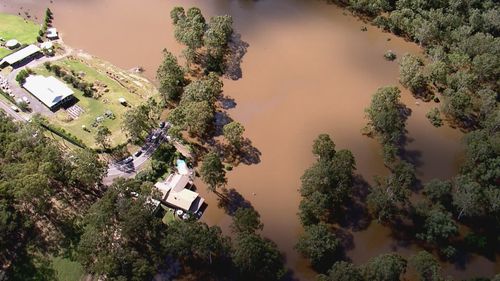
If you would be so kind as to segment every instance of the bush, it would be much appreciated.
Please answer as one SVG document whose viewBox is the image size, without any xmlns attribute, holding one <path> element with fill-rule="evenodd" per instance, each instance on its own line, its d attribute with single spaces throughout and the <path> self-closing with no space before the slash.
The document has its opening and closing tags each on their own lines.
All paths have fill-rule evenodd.
<svg viewBox="0 0 500 281">
<path fill-rule="evenodd" d="M 443 125 L 443 121 L 441 117 L 440 116 L 440 112 L 438 108 L 432 108 L 426 115 L 426 116 L 433 126 L 438 127 L 442 126 Z"/>
<path fill-rule="evenodd" d="M 26 81 L 26 78 L 30 75 L 30 71 L 27 69 L 23 69 L 18 73 L 16 77 L 16 81 L 22 86 Z"/>
<path fill-rule="evenodd" d="M 52 64 L 50 62 L 46 62 L 45 61 L 44 66 L 48 71 L 52 71 Z"/>
<path fill-rule="evenodd" d="M 22 102 L 17 103 L 18 106 L 21 110 L 27 112 L 25 111 L 29 111 L 29 109 L 30 109 L 28 104 L 24 101 L 20 101 Z"/>
<path fill-rule="evenodd" d="M 396 55 L 393 51 L 390 50 L 388 51 L 384 54 L 384 58 L 389 61 L 391 61 L 395 60 L 397 56 Z"/>
</svg>

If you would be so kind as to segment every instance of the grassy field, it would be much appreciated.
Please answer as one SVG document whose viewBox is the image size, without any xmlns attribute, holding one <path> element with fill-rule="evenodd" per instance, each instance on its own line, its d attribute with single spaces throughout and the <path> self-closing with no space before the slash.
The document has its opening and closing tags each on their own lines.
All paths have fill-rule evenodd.
<svg viewBox="0 0 500 281">
<path fill-rule="evenodd" d="M 127 86 L 127 88 L 108 76 L 105 71 L 110 71 L 110 65 L 90 58 L 67 58 L 54 63 L 71 70 L 84 73 L 84 80 L 88 82 L 93 82 L 98 81 L 106 85 L 109 91 L 98 99 L 83 96 L 83 93 L 69 85 L 74 91 L 74 95 L 78 100 L 77 105 L 81 107 L 85 112 L 73 121 L 65 110 L 60 109 L 49 121 L 55 125 L 63 128 L 80 139 L 90 147 L 97 147 L 94 140 L 97 128 L 91 126 L 98 116 L 104 116 L 105 111 L 111 111 L 116 118 L 114 119 L 105 118 L 100 124 L 109 128 L 112 133 L 111 140 L 111 145 L 114 146 L 126 142 L 126 137 L 121 130 L 122 119 L 124 114 L 128 108 L 120 104 L 118 100 L 121 97 L 125 98 L 130 106 L 136 106 L 145 101 L 148 95 L 155 92 L 151 91 L 153 86 L 143 80 L 128 84 L 136 85 L 138 83 L 142 83 L 143 87 L 138 87 L 144 91 L 132 93 Z M 38 74 L 46 76 L 55 74 L 50 73 L 43 65 L 33 70 Z M 90 132 L 84 131 L 81 126 L 86 125 Z M 124 77 L 129 74 L 121 72 Z M 114 74 L 120 73 L 117 69 Z"/>
<path fill-rule="evenodd" d="M 18 16 L 0 13 L 0 36 L 6 41 L 12 39 L 16 39 L 22 44 L 30 44 L 35 42 L 38 35 L 38 31 L 40 30 L 40 26 L 33 22 L 24 19 Z M 7 48 L 0 47 L 0 58 L 1 58 L 11 53 L 11 50 L 5 49 Z"/>
<path fill-rule="evenodd" d="M 56 273 L 57 280 L 62 281 L 77 281 L 81 280 L 84 274 L 83 267 L 79 263 L 68 260 L 70 259 L 58 257 L 54 257 L 51 261 L 52 261 L 52 266 Z"/>
</svg>

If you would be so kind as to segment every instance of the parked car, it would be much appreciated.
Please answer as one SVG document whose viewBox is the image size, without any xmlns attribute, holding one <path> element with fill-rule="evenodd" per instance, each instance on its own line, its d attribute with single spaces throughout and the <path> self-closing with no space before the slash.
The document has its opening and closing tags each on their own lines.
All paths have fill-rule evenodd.
<svg viewBox="0 0 500 281">
<path fill-rule="evenodd" d="M 153 134 L 151 138 L 152 141 L 157 142 L 159 137 L 161 134 L 161 132 L 157 132 L 153 133 Z"/>
<path fill-rule="evenodd" d="M 13 106 L 12 104 L 11 109 L 17 112 L 19 112 L 20 111 L 18 107 L 14 105 Z"/>
<path fill-rule="evenodd" d="M 136 157 L 140 157 L 138 156 L 142 155 L 143 151 L 142 150 L 138 150 L 138 151 L 134 153 L 135 158 Z"/>
<path fill-rule="evenodd" d="M 29 104 L 30 103 L 29 99 L 25 96 L 23 96 L 22 99 L 25 103 Z"/>
<path fill-rule="evenodd" d="M 159 122 L 159 128 L 163 129 L 165 127 L 166 123 L 165 122 L 161 122 L 160 124 Z"/>
<path fill-rule="evenodd" d="M 123 162 L 124 164 L 128 164 L 132 162 L 133 161 L 133 157 L 131 156 L 127 157 Z"/>
</svg>

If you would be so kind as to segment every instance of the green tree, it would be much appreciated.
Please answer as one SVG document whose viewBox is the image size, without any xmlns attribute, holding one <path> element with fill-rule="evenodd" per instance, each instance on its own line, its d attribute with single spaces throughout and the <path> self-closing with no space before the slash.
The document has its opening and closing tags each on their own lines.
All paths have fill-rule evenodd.
<svg viewBox="0 0 500 281">
<path fill-rule="evenodd" d="M 240 271 L 242 275 L 242 279 L 249 280 L 259 280 L 266 281 L 279 280 L 285 275 L 285 269 L 283 263 L 283 258 L 278 249 L 276 244 L 255 234 L 242 233 L 236 237 L 236 239 L 232 255 L 233 262 Z"/>
<path fill-rule="evenodd" d="M 221 72 L 223 68 L 223 57 L 227 51 L 227 46 L 233 33 L 232 22 L 233 24 L 232 17 L 227 15 L 222 16 L 215 16 L 210 19 L 207 30 L 205 31 L 204 40 L 204 44 L 208 50 L 208 65 L 209 70 L 213 70 L 219 72 Z"/>
<path fill-rule="evenodd" d="M 206 26 L 205 18 L 203 16 L 200 9 L 195 7 L 188 9 L 187 15 L 182 7 L 175 7 L 171 12 L 171 17 L 173 21 L 175 28 L 174 34 L 177 41 L 189 47 L 184 51 L 188 64 L 193 62 L 196 57 L 196 50 L 203 46 L 203 37 L 205 32 Z"/>
<path fill-rule="evenodd" d="M 87 272 L 98 275 L 104 275 L 111 280 L 142 280 L 151 279 L 157 271 L 158 267 L 163 261 L 165 251 L 160 242 L 165 240 L 165 231 L 159 220 L 150 214 L 152 209 L 148 207 L 145 196 L 133 197 L 131 191 L 140 191 L 141 183 L 137 181 L 119 179 L 109 188 L 101 199 L 94 204 L 84 218 L 84 230 L 77 248 L 78 259 Z M 144 245 L 156 245 L 153 247 L 144 247 Z"/>
<path fill-rule="evenodd" d="M 231 230 L 235 233 L 241 233 L 245 232 L 250 233 L 254 233 L 258 230 L 263 230 L 263 225 L 260 220 L 260 215 L 252 208 L 243 208 L 239 207 L 236 211 L 234 215 L 232 224 L 231 225 Z"/>
<path fill-rule="evenodd" d="M 220 79 L 215 73 L 211 72 L 207 76 L 200 79 L 192 82 L 184 88 L 184 93 L 182 99 L 181 104 L 192 102 L 200 102 L 204 101 L 212 105 L 220 98 L 222 93 L 223 83 Z"/>
<path fill-rule="evenodd" d="M 89 189 L 93 189 L 97 187 L 101 182 L 104 177 L 107 173 L 108 166 L 106 162 L 99 159 L 98 154 L 90 150 L 86 149 L 82 149 L 77 151 L 72 159 L 71 180 L 74 185 L 79 185 L 85 187 Z"/>
<path fill-rule="evenodd" d="M 458 176 L 455 180 L 456 190 L 453 194 L 453 204 L 457 209 L 459 213 L 458 217 L 459 221 L 463 215 L 470 217 L 477 216 L 484 214 L 485 202 L 484 198 L 481 193 L 482 189 L 478 183 L 473 181 L 469 178 L 465 176 Z"/>
<path fill-rule="evenodd" d="M 403 107 L 399 101 L 400 95 L 400 90 L 396 87 L 383 87 L 378 89 L 372 99 L 370 106 L 365 110 L 368 120 L 367 126 L 370 131 L 380 138 L 382 145 L 390 144 L 396 146 L 404 135 L 405 131 L 405 117 L 403 111 Z M 398 151 L 394 151 L 395 154 Z"/>
<path fill-rule="evenodd" d="M 319 275 L 316 281 L 364 281 L 360 270 L 351 263 L 344 261 L 337 261 L 328 272 L 328 275 Z"/>
<path fill-rule="evenodd" d="M 467 90 L 463 89 L 463 88 L 455 92 L 451 90 L 445 91 L 446 98 L 442 109 L 444 113 L 450 116 L 454 119 L 460 121 L 464 121 L 468 120 L 471 116 L 472 112 L 472 100 L 470 95 Z"/>
<path fill-rule="evenodd" d="M 230 255 L 229 250 L 229 239 L 222 235 L 222 231 L 219 227 L 215 226 L 210 227 L 203 223 L 194 221 L 189 221 L 185 222 L 176 220 L 169 226 L 166 238 L 162 241 L 165 246 L 165 252 L 181 259 L 185 264 L 199 267 L 199 262 L 206 264 L 211 264 L 226 258 Z"/>
<path fill-rule="evenodd" d="M 372 259 L 366 264 L 362 268 L 362 273 L 365 279 L 365 280 L 376 281 L 399 281 L 401 276 L 406 270 L 407 262 L 404 258 L 397 254 L 393 253 L 389 253 L 380 255 Z"/>
<path fill-rule="evenodd" d="M 426 118 L 430 121 L 433 126 L 438 127 L 442 126 L 443 125 L 443 121 L 440 116 L 440 112 L 438 108 L 433 108 L 426 114 Z"/>
<path fill-rule="evenodd" d="M 447 81 L 447 75 L 449 74 L 450 70 L 447 64 L 441 60 L 437 60 L 427 66 L 427 70 L 428 74 L 427 74 L 429 81 L 435 85 L 440 87 L 444 87 L 446 85 Z"/>
<path fill-rule="evenodd" d="M 217 189 L 219 187 L 226 184 L 227 181 L 223 163 L 222 163 L 220 158 L 216 152 L 210 152 L 204 156 L 200 171 L 200 173 L 203 181 L 208 185 L 209 190 L 215 192 Z"/>
<path fill-rule="evenodd" d="M 309 259 L 313 265 L 318 266 L 324 265 L 333 259 L 339 248 L 340 242 L 325 223 L 320 223 L 305 227 L 305 233 L 299 237 L 299 239 L 295 247 L 301 254 Z"/>
<path fill-rule="evenodd" d="M 451 182 L 447 181 L 437 180 L 439 179 L 433 179 L 425 184 L 423 192 L 425 196 L 430 199 L 434 203 L 439 203 L 443 205 L 443 206 L 447 206 L 451 202 L 452 186 Z"/>
<path fill-rule="evenodd" d="M 183 105 L 182 109 L 185 117 L 184 119 L 184 123 L 187 128 L 188 132 L 193 135 L 200 137 L 207 136 L 210 132 L 213 127 L 215 115 L 214 109 L 208 102 L 204 101 L 198 102 L 190 102 L 185 105 Z"/>
<path fill-rule="evenodd" d="M 424 218 L 424 222 L 422 231 L 416 234 L 416 238 L 426 241 L 430 243 L 436 243 L 441 244 L 448 241 L 450 237 L 454 236 L 458 234 L 458 228 L 453 219 L 452 218 L 452 214 L 446 211 L 439 207 L 435 207 L 431 209 L 426 208 L 421 211 Z"/>
<path fill-rule="evenodd" d="M 232 121 L 224 126 L 223 128 L 223 132 L 224 136 L 228 141 L 231 146 L 237 151 L 239 151 L 240 150 L 244 140 L 243 135 L 245 128 L 239 123 L 235 121 Z"/>
<path fill-rule="evenodd" d="M 186 84 L 185 73 L 179 65 L 174 55 L 166 50 L 163 51 L 164 57 L 163 62 L 158 68 L 156 77 L 160 84 L 159 91 L 163 96 L 165 101 L 174 102 L 178 101 L 182 94 L 184 85 Z"/>
<path fill-rule="evenodd" d="M 427 85 L 426 77 L 423 73 L 423 68 L 424 64 L 420 58 L 414 55 L 406 54 L 401 58 L 400 67 L 400 81 L 402 85 L 410 89 L 412 92 L 417 93 L 425 89 Z"/>
<path fill-rule="evenodd" d="M 416 270 L 419 276 L 419 281 L 440 281 L 444 280 L 440 274 L 441 269 L 439 264 L 437 260 L 433 256 L 433 255 L 426 251 L 421 251 L 416 254 L 410 258 L 409 262 Z"/>
<path fill-rule="evenodd" d="M 150 113 L 150 109 L 147 105 L 143 105 L 130 109 L 126 111 L 123 117 L 122 125 L 122 129 L 133 142 L 137 142 L 142 139 L 143 139 L 145 134 L 149 133 L 153 126 L 153 122 L 149 117 Z"/>
<path fill-rule="evenodd" d="M 97 130 L 95 137 L 95 142 L 100 145 L 105 149 L 109 147 L 110 143 L 111 131 L 107 127 L 100 125 Z"/>
<path fill-rule="evenodd" d="M 321 159 L 332 159 L 334 156 L 336 151 L 335 150 L 335 145 L 334 143 L 328 134 L 321 134 L 314 140 L 313 147 L 313 151 L 312 151 L 314 155 Z"/>
</svg>

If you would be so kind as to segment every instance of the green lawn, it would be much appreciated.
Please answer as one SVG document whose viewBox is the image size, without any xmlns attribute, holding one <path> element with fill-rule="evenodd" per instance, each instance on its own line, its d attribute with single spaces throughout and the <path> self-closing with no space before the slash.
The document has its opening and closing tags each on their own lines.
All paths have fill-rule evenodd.
<svg viewBox="0 0 500 281">
<path fill-rule="evenodd" d="M 165 210 L 165 214 L 163 218 L 162 217 L 162 222 L 167 225 L 176 220 L 173 210 L 169 208 L 165 208 L 162 204 L 162 208 Z"/>
<path fill-rule="evenodd" d="M 54 257 L 52 260 L 52 266 L 56 274 L 57 280 L 62 281 L 77 281 L 81 280 L 85 272 L 82 266 L 78 263 L 65 258 L 58 257 Z"/>
<path fill-rule="evenodd" d="M 74 91 L 75 97 L 80 101 L 76 104 L 86 111 L 75 120 L 70 119 L 68 114 L 64 110 L 60 109 L 49 121 L 55 125 L 63 128 L 80 139 L 87 145 L 91 147 L 97 147 L 94 140 L 95 135 L 97 128 L 90 126 L 98 116 L 103 116 L 106 111 L 110 110 L 117 118 L 113 120 L 106 117 L 101 124 L 109 128 L 112 133 L 111 142 L 112 146 L 126 142 L 126 137 L 121 130 L 121 126 L 123 114 L 129 109 L 118 102 L 119 97 L 124 97 L 130 106 L 137 106 L 145 100 L 137 94 L 131 93 L 124 87 L 117 82 L 106 75 L 96 70 L 96 66 L 91 67 L 74 58 L 68 58 L 53 63 L 61 66 L 67 69 L 85 73 L 84 80 L 88 82 L 94 82 L 97 80 L 108 86 L 109 91 L 98 99 L 83 96 L 82 92 L 70 86 Z M 53 75 L 43 65 L 33 70 L 38 74 L 46 76 Z M 82 129 L 82 125 L 91 130 L 87 132 Z"/>
<path fill-rule="evenodd" d="M 18 16 L 0 13 L 0 36 L 5 40 L 16 39 L 22 44 L 30 44 L 35 42 L 39 32 L 40 26 L 35 23 L 24 19 Z M 11 50 L 5 49 L 7 48 L 0 47 L 0 58 L 1 58 L 11 53 Z"/>
</svg>

